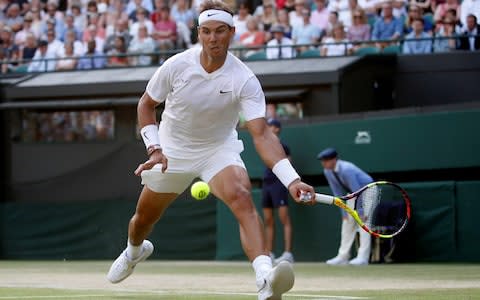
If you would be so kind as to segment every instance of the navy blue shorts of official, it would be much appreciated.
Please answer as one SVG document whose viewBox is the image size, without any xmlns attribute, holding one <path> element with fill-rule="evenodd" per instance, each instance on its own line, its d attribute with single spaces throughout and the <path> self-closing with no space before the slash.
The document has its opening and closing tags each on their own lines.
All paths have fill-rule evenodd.
<svg viewBox="0 0 480 300">
<path fill-rule="evenodd" d="M 276 181 L 273 183 L 264 183 L 262 190 L 262 208 L 277 208 L 281 206 L 288 206 L 288 190 L 280 181 Z"/>
</svg>

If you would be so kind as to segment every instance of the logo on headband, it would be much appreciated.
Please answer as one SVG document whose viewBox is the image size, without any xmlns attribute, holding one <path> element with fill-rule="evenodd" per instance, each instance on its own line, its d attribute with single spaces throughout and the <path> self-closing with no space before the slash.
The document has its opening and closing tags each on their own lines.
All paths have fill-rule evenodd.
<svg viewBox="0 0 480 300">
<path fill-rule="evenodd" d="M 210 17 L 214 15 L 217 15 L 219 13 L 210 13 L 206 15 L 208 16 L 206 17 Z"/>
</svg>

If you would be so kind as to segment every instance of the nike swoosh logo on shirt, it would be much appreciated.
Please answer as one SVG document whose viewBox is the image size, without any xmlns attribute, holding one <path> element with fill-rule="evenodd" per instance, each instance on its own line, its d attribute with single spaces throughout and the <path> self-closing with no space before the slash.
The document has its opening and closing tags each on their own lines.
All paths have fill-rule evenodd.
<svg viewBox="0 0 480 300">
<path fill-rule="evenodd" d="M 232 92 L 233 91 L 228 91 L 220 90 L 220 94 L 224 94 Z"/>
</svg>

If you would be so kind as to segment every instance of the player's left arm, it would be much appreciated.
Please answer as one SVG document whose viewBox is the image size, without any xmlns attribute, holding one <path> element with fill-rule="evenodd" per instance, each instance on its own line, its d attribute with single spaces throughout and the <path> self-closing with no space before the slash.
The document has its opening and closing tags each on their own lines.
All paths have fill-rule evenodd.
<svg viewBox="0 0 480 300">
<path fill-rule="evenodd" d="M 252 119 L 246 122 L 246 126 L 252 137 L 257 152 L 268 168 L 272 169 L 277 176 L 288 189 L 293 198 L 297 202 L 302 203 L 299 196 L 301 191 L 306 192 L 314 193 L 313 187 L 301 181 L 300 177 L 291 164 L 278 138 L 268 127 L 264 117 Z M 311 203 L 314 203 L 312 199 Z"/>
</svg>

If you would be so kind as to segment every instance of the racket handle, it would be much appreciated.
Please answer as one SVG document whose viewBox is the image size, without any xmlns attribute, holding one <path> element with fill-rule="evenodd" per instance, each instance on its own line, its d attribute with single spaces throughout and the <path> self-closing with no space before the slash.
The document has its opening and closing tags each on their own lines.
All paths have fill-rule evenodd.
<svg viewBox="0 0 480 300">
<path fill-rule="evenodd" d="M 316 202 L 325 204 L 329 205 L 333 205 L 334 203 L 335 197 L 334 197 L 330 195 L 316 193 L 315 196 L 315 200 Z M 309 193 L 304 193 L 302 192 L 300 196 L 300 200 L 303 201 L 307 202 L 308 200 L 309 202 L 312 197 L 313 196 Z"/>
</svg>

